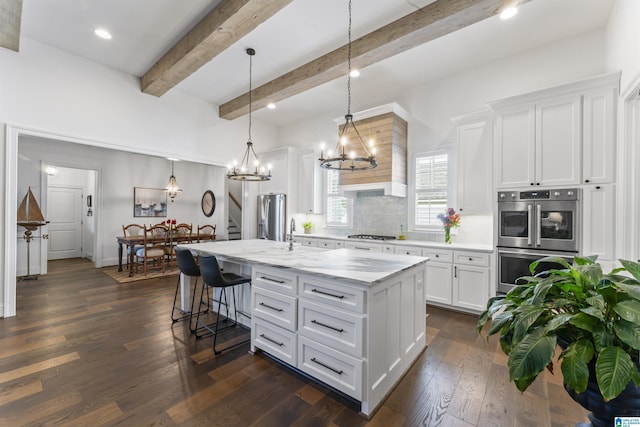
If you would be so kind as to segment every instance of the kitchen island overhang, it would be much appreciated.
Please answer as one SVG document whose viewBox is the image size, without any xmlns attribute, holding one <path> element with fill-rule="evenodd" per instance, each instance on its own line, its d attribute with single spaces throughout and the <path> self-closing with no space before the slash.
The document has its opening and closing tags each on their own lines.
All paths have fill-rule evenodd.
<svg viewBox="0 0 640 427">
<path fill-rule="evenodd" d="M 179 245 L 199 255 L 215 255 L 223 261 L 250 267 L 252 272 L 251 303 L 251 351 L 258 349 L 361 402 L 361 413 L 369 418 L 426 347 L 425 268 L 427 257 L 363 252 L 356 249 L 326 250 L 295 245 L 291 252 L 287 243 L 261 240 L 238 240 Z"/>
</svg>

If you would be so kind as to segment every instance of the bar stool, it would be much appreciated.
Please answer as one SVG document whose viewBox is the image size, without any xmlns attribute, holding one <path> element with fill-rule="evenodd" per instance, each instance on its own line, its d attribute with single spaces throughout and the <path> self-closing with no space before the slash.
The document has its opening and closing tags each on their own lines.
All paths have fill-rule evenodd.
<svg viewBox="0 0 640 427">
<path fill-rule="evenodd" d="M 213 300 L 218 302 L 218 308 L 215 323 L 207 324 L 200 321 L 200 312 L 196 317 L 196 326 L 195 333 L 197 338 L 201 338 L 209 335 L 213 335 L 213 350 L 215 355 L 219 354 L 223 351 L 247 342 L 251 339 L 246 340 L 228 346 L 222 350 L 216 350 L 216 342 L 218 333 L 226 329 L 236 326 L 238 313 L 235 292 L 235 286 L 247 283 L 251 283 L 251 277 L 232 273 L 223 273 L 215 256 L 200 256 L 200 270 L 203 282 L 201 293 L 201 304 L 203 300 L 205 286 L 213 288 L 212 292 L 215 297 L 215 288 L 221 288 L 219 300 Z M 220 328 L 220 323 L 229 321 L 229 303 L 226 291 L 231 286 L 233 300 L 234 318 L 233 322 Z M 222 304 L 226 306 L 226 315 L 224 319 L 220 320 L 220 313 Z"/>
<path fill-rule="evenodd" d="M 194 308 L 195 298 L 197 291 L 197 287 L 198 279 L 201 275 L 200 269 L 195 260 L 190 250 L 179 248 L 175 248 L 175 254 L 179 269 L 181 273 L 187 276 L 196 277 L 191 302 L 190 311 L 186 312 L 176 305 L 178 292 L 180 287 L 180 274 L 178 277 L 175 291 L 171 316 L 173 323 L 184 319 L 189 318 L 189 325 L 191 332 L 194 332 L 191 323 Z M 198 313 L 204 313 L 208 311 L 208 307 L 205 311 L 200 311 L 201 305 L 198 308 Z M 176 316 L 176 309 L 183 315 L 179 316 Z M 209 294 L 207 288 L 207 299 Z"/>
</svg>

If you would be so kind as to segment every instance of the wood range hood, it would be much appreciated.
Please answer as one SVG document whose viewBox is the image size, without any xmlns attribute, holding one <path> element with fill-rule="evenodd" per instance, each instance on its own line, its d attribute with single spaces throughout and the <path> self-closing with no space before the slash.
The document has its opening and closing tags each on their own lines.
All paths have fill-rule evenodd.
<svg viewBox="0 0 640 427">
<path fill-rule="evenodd" d="M 357 197 L 358 193 L 365 192 L 375 195 L 406 197 L 407 193 L 407 138 L 409 114 L 396 103 L 392 103 L 354 114 L 354 124 L 365 142 L 373 139 L 376 149 L 376 159 L 379 165 L 373 169 L 362 171 L 340 171 L 340 194 L 346 197 Z M 339 125 L 339 134 L 344 126 L 344 118 L 334 119 Z M 346 137 L 351 141 L 357 139 L 350 128 Z"/>
</svg>

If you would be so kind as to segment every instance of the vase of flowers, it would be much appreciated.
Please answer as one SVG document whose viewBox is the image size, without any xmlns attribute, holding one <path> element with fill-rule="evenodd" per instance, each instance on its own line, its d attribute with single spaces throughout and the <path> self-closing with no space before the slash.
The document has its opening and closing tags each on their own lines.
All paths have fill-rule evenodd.
<svg viewBox="0 0 640 427">
<path fill-rule="evenodd" d="M 451 228 L 459 227 L 460 223 L 460 214 L 455 212 L 454 208 L 448 208 L 445 213 L 438 214 L 438 219 L 442 221 L 443 226 L 445 235 L 445 242 L 451 244 Z"/>
</svg>

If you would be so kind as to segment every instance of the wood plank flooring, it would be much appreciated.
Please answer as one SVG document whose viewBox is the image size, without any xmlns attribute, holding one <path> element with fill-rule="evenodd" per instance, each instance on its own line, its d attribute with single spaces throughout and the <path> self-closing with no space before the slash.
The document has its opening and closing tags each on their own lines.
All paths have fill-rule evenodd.
<svg viewBox="0 0 640 427">
<path fill-rule="evenodd" d="M 428 306 L 427 332 L 429 346 L 370 421 L 360 418 L 357 404 L 278 364 L 263 354 L 250 355 L 246 344 L 217 356 L 211 351 L 211 339 L 195 340 L 183 321 L 172 325 L 170 311 L 176 278 L 172 277 L 119 284 L 84 259 L 50 261 L 50 273 L 38 280 L 18 283 L 17 317 L 0 320 L 0 426 L 45 425 L 86 426 L 322 426 L 345 427 L 374 426 L 443 426 L 447 427 L 492 426 L 570 426 L 587 421 L 586 412 L 563 391 L 560 375 L 543 375 L 522 395 L 509 381 L 505 358 L 494 339 L 488 342 L 475 331 L 476 317 Z M 241 328 L 233 328 L 229 340 L 239 340 L 246 331 Z"/>
</svg>

